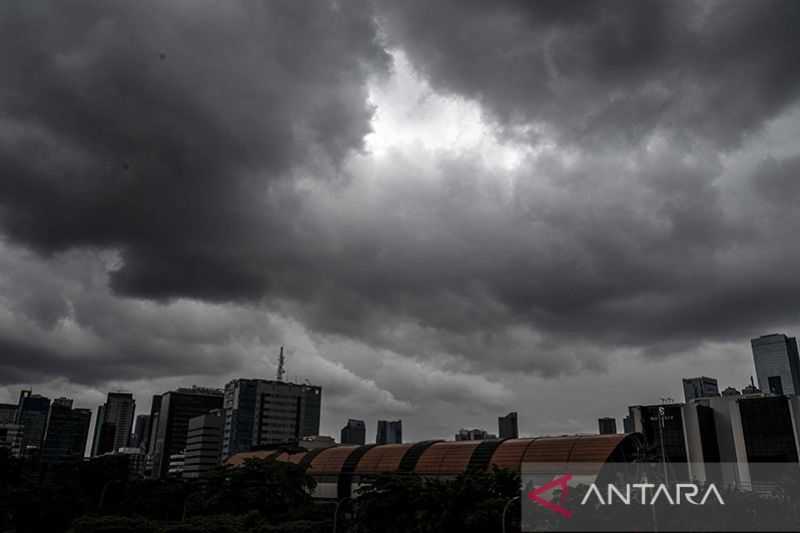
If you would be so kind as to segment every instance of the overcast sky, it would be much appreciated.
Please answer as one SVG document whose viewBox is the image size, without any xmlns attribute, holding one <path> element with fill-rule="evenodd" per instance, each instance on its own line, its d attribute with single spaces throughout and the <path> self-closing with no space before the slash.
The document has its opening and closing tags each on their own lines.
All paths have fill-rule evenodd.
<svg viewBox="0 0 800 533">
<path fill-rule="evenodd" d="M 95 409 L 109 390 L 130 390 L 145 413 L 152 395 L 183 385 L 221 386 L 234 377 L 274 378 L 279 346 L 287 346 L 289 378 L 323 386 L 322 433 L 336 436 L 348 417 L 366 419 L 372 439 L 377 418 L 402 418 L 407 440 L 449 437 L 462 426 L 496 430 L 496 416 L 517 409 L 523 435 L 594 432 L 597 416 L 623 416 L 628 405 L 682 397 L 681 377 L 709 375 L 740 389 L 753 372 L 749 338 L 771 332 L 800 333 L 800 209 L 800 38 L 800 2 L 790 1 L 558 1 L 410 0 L 269 1 L 199 0 L 104 2 L 30 0 L 0 3 L 0 401 L 13 401 L 23 386 Z"/>
</svg>

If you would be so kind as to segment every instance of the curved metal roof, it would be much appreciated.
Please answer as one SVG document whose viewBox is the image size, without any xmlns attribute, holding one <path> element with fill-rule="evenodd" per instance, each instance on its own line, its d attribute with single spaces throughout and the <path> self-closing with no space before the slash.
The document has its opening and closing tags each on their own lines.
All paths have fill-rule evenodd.
<svg viewBox="0 0 800 533">
<path fill-rule="evenodd" d="M 579 473 L 596 474 L 599 469 L 598 465 L 601 465 L 608 461 L 616 449 L 627 436 L 620 434 L 614 435 L 578 435 L 555 437 L 546 437 L 535 439 L 531 442 L 522 458 L 520 469 L 523 473 L 529 473 L 535 471 L 539 473 L 569 471 L 574 474 Z"/>
<path fill-rule="evenodd" d="M 461 441 L 457 442 L 442 442 L 436 443 L 429 447 L 421 456 L 418 461 L 414 470 L 415 473 L 426 475 L 437 475 L 458 474 L 466 471 L 473 453 L 482 441 Z"/>
<path fill-rule="evenodd" d="M 329 474 L 338 475 L 341 471 L 347 459 L 359 446 L 340 446 L 325 449 L 314 458 L 311 462 L 308 472 L 312 474 Z"/>
<path fill-rule="evenodd" d="M 521 439 L 513 439 L 505 440 L 495 451 L 490 462 L 490 466 L 496 466 L 500 468 L 515 470 L 519 470 L 522 458 L 531 442 L 536 439 L 530 438 L 525 438 Z"/>
<path fill-rule="evenodd" d="M 315 451 L 289 454 L 266 451 L 240 453 L 228 459 L 226 464 L 239 465 L 249 458 L 273 459 L 290 462 L 308 467 L 309 473 L 316 475 L 369 475 L 402 471 L 404 464 L 414 472 L 423 475 L 455 475 L 466 471 L 470 466 L 482 468 L 494 466 L 526 472 L 532 468 L 531 464 L 537 464 L 540 472 L 542 468 L 561 471 L 567 468 L 575 472 L 597 468 L 591 465 L 632 459 L 639 444 L 639 436 L 635 434 L 617 435 L 578 435 L 516 439 L 501 441 L 481 441 L 435 442 L 358 446 L 338 446 Z"/>
<path fill-rule="evenodd" d="M 355 473 L 363 475 L 396 472 L 398 471 L 402 460 L 407 451 L 413 447 L 413 443 L 405 444 L 391 444 L 376 446 L 370 449 L 361 459 L 358 463 L 355 469 Z"/>
</svg>

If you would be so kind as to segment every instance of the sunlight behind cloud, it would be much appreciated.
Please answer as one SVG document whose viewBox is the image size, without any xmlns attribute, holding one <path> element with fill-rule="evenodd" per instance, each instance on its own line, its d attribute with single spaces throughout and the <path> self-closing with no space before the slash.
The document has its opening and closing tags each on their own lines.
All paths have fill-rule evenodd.
<svg viewBox="0 0 800 533">
<path fill-rule="evenodd" d="M 402 51 L 393 51 L 394 71 L 391 77 L 382 81 L 374 81 L 370 86 L 370 101 L 376 108 L 371 124 L 373 130 L 365 139 L 368 151 L 379 158 L 392 149 L 419 148 L 431 151 L 443 151 L 455 155 L 468 152 L 479 153 L 487 166 L 509 170 L 515 169 L 531 149 L 527 146 L 499 142 L 492 126 L 485 121 L 479 104 L 471 100 L 436 93 L 414 70 Z"/>
</svg>

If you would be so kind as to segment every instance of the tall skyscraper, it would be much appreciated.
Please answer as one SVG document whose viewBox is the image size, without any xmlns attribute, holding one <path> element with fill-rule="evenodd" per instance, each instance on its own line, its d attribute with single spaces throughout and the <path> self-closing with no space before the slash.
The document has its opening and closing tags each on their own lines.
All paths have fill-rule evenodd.
<svg viewBox="0 0 800 533">
<path fill-rule="evenodd" d="M 224 406 L 225 422 L 223 441 L 223 456 L 228 457 L 236 453 L 249 450 L 255 446 L 294 441 L 299 441 L 302 437 L 319 435 L 321 403 L 321 387 L 309 385 L 258 379 L 234 379 L 226 385 Z"/>
<path fill-rule="evenodd" d="M 135 411 L 135 402 L 132 393 L 108 392 L 106 403 L 98 408 L 92 448 L 92 456 L 100 455 L 104 453 L 113 452 L 123 447 L 127 447 L 129 443 Z"/>
<path fill-rule="evenodd" d="M 340 440 L 342 444 L 364 445 L 366 441 L 366 429 L 364 420 L 349 419 L 346 425 L 341 430 L 341 436 Z"/>
<path fill-rule="evenodd" d="M 83 458 L 87 442 L 91 417 L 91 410 L 72 408 L 72 399 L 58 398 L 52 402 L 47 421 L 41 456 L 42 462 L 52 464 L 79 461 Z"/>
<path fill-rule="evenodd" d="M 389 444 L 402 443 L 402 420 L 392 421 L 379 420 L 378 422 L 376 440 L 376 444 Z"/>
<path fill-rule="evenodd" d="M 798 348 L 796 339 L 782 334 L 772 334 L 752 339 L 751 343 L 759 389 L 763 392 L 781 395 L 800 395 L 800 358 L 798 354 Z"/>
<path fill-rule="evenodd" d="M 20 396 L 15 423 L 23 426 L 21 445 L 22 454 L 25 454 L 29 451 L 38 450 L 41 448 L 50 407 L 50 399 L 40 395 L 34 394 L 29 390 L 22 390 Z"/>
<path fill-rule="evenodd" d="M 150 415 L 142 414 L 136 416 L 133 435 L 132 435 L 130 443 L 131 447 L 138 448 L 146 452 L 150 429 L 150 422 L 151 418 Z"/>
<path fill-rule="evenodd" d="M 186 446 L 189 420 L 197 416 L 206 414 L 215 409 L 221 409 L 223 404 L 223 396 L 222 391 L 198 387 L 182 388 L 161 395 L 157 424 L 155 428 L 155 441 L 152 447 L 152 466 L 151 477 L 160 478 L 167 476 L 171 456 L 182 455 Z"/>
<path fill-rule="evenodd" d="M 8 423 L 13 424 L 16 419 L 16 414 L 18 406 L 15 404 L 10 404 L 0 403 L 0 424 Z"/>
<path fill-rule="evenodd" d="M 498 434 L 501 439 L 512 438 L 518 438 L 519 434 L 518 427 L 518 419 L 517 412 L 512 412 L 507 415 L 502 417 L 498 417 Z"/>
<path fill-rule="evenodd" d="M 616 419 L 612 417 L 604 417 L 598 419 L 598 424 L 599 434 L 616 434 L 617 432 Z"/>
<path fill-rule="evenodd" d="M 21 457 L 21 447 L 23 432 L 23 426 L 12 423 L 0 423 L 0 448 L 8 448 L 12 457 Z"/>
<path fill-rule="evenodd" d="M 150 423 L 149 432 L 147 440 L 147 446 L 145 452 L 149 455 L 153 454 L 153 449 L 155 442 L 155 434 L 158 424 L 161 402 L 161 395 L 154 395 L 151 402 Z"/>
<path fill-rule="evenodd" d="M 190 419 L 188 423 L 188 428 L 182 475 L 185 478 L 194 479 L 207 477 L 221 462 L 222 443 L 224 418 L 221 408 Z"/>
<path fill-rule="evenodd" d="M 682 379 L 685 399 L 686 403 L 693 399 L 719 396 L 718 384 L 716 379 L 703 376 L 698 377 Z"/>
</svg>

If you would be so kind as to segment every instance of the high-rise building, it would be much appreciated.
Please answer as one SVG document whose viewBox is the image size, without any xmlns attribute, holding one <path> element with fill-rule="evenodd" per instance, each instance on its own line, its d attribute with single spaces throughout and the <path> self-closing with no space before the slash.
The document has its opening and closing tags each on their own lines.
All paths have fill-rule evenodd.
<svg viewBox="0 0 800 533">
<path fill-rule="evenodd" d="M 616 419 L 612 417 L 604 417 L 598 419 L 599 434 L 616 434 L 617 432 Z"/>
<path fill-rule="evenodd" d="M 37 456 L 39 452 L 33 450 L 40 450 L 44 434 L 50 407 L 50 399 L 38 394 L 34 394 L 29 390 L 22 390 L 20 396 L 15 423 L 23 426 L 23 431 L 21 445 L 21 450 L 24 456 L 30 452 Z"/>
<path fill-rule="evenodd" d="M 209 412 L 215 409 L 221 409 L 223 404 L 223 393 L 219 390 L 196 387 L 182 388 L 161 395 L 157 424 L 154 432 L 155 440 L 151 448 L 151 455 L 152 465 L 151 478 L 161 478 L 166 476 L 170 467 L 171 455 L 182 455 L 186 445 L 189 420 L 195 417 Z"/>
<path fill-rule="evenodd" d="M 189 419 L 188 426 L 184 463 L 182 474 L 183 478 L 194 479 L 207 477 L 221 462 L 222 442 L 224 422 L 224 417 L 221 409 L 217 409 L 205 414 Z"/>
<path fill-rule="evenodd" d="M 630 415 L 627 415 L 623 417 L 623 430 L 625 434 L 633 433 L 634 432 L 634 428 L 632 419 Z"/>
<path fill-rule="evenodd" d="M 158 424 L 161 402 L 161 395 L 154 395 L 151 402 L 150 425 L 148 434 L 146 451 L 149 455 L 152 453 L 155 441 L 155 432 Z"/>
<path fill-rule="evenodd" d="M 93 457 L 111 453 L 115 450 L 114 446 L 117 426 L 112 422 L 104 420 L 105 405 L 99 405 L 95 419 L 95 425 L 92 444 L 91 455 Z"/>
<path fill-rule="evenodd" d="M 138 448 L 141 450 L 146 451 L 150 430 L 150 422 L 151 418 L 150 415 L 142 414 L 136 416 L 134 427 L 134 431 L 132 435 L 130 445 L 134 448 Z"/>
<path fill-rule="evenodd" d="M 72 408 L 72 399 L 58 398 L 52 402 L 47 420 L 41 456 L 42 463 L 53 464 L 82 461 L 86 447 L 91 419 L 91 410 Z"/>
<path fill-rule="evenodd" d="M 178 478 L 182 477 L 185 463 L 185 453 L 181 451 L 170 455 L 168 459 L 168 466 L 166 475 L 171 478 Z"/>
<path fill-rule="evenodd" d="M 674 464 L 686 463 L 687 457 L 683 424 L 682 404 L 666 404 L 628 407 L 634 431 L 643 434 L 645 442 L 645 451 L 651 461 L 662 461 Z M 685 479 L 689 472 L 682 467 L 675 466 L 675 473 L 681 479 Z"/>
<path fill-rule="evenodd" d="M 493 434 L 490 434 L 486 431 L 482 429 L 461 429 L 455 434 L 454 439 L 457 441 L 468 441 L 491 440 L 497 439 L 497 436 Z"/>
<path fill-rule="evenodd" d="M 714 481 L 726 485 L 740 485 L 748 490 L 759 483 L 772 484 L 777 477 L 770 478 L 768 465 L 775 465 L 784 471 L 787 463 L 798 463 L 798 431 L 800 424 L 800 397 L 788 397 L 757 393 L 750 395 L 724 395 L 720 397 L 698 399 L 686 404 L 683 408 L 686 432 L 686 447 L 693 478 L 703 481 Z"/>
<path fill-rule="evenodd" d="M 346 425 L 341 430 L 340 440 L 342 444 L 364 445 L 366 441 L 366 432 L 365 423 L 363 420 L 349 419 Z"/>
<path fill-rule="evenodd" d="M 693 399 L 719 396 L 718 384 L 716 379 L 703 376 L 690 378 L 683 378 L 683 385 L 685 400 L 687 402 Z"/>
<path fill-rule="evenodd" d="M 780 395 L 800 395 L 800 358 L 796 338 L 780 334 L 772 334 L 756 338 L 751 340 L 752 349 L 759 389 L 763 392 Z"/>
<path fill-rule="evenodd" d="M 224 406 L 225 422 L 223 441 L 223 457 L 228 457 L 236 453 L 249 450 L 256 446 L 287 442 L 298 442 L 302 437 L 319 435 L 321 403 L 321 387 L 310 385 L 258 379 L 234 379 L 226 385 Z"/>
<path fill-rule="evenodd" d="M 12 457 L 20 457 L 23 433 L 23 426 L 12 423 L 0 423 L 0 448 L 8 448 Z"/>
<path fill-rule="evenodd" d="M 106 403 L 98 408 L 92 448 L 92 457 L 114 451 L 128 446 L 134 418 L 135 406 L 135 401 L 131 393 L 115 392 L 108 392 Z"/>
<path fill-rule="evenodd" d="M 0 424 L 11 424 L 15 423 L 16 418 L 16 414 L 18 407 L 16 404 L 12 404 L 0 403 Z"/>
<path fill-rule="evenodd" d="M 377 425 L 376 444 L 389 444 L 402 443 L 402 420 L 392 421 L 379 420 Z"/>
<path fill-rule="evenodd" d="M 501 439 L 512 438 L 516 439 L 519 435 L 518 426 L 518 419 L 517 412 L 512 412 L 507 415 L 502 417 L 498 417 L 498 434 Z"/>
</svg>

